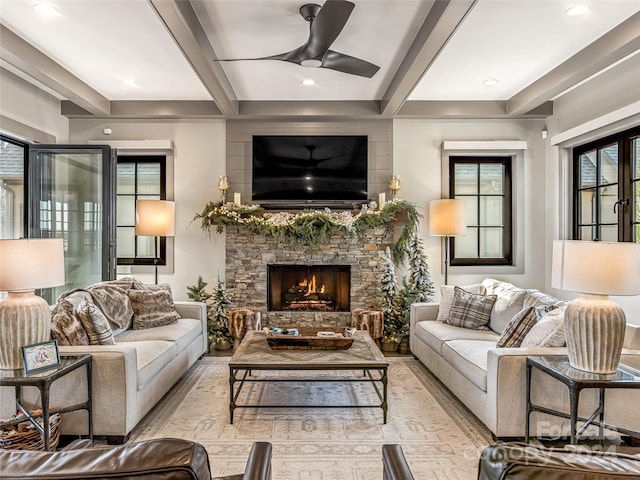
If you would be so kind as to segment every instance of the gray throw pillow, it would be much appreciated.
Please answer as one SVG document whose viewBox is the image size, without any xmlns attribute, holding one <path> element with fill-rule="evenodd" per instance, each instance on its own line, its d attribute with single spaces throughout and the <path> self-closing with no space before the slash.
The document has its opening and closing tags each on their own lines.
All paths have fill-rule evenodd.
<svg viewBox="0 0 640 480">
<path fill-rule="evenodd" d="M 57 340 L 59 345 L 67 346 L 70 345 L 89 345 L 89 339 L 85 330 L 81 322 L 75 305 L 71 302 L 65 299 L 59 299 L 52 312 L 51 329 L 51 338 Z"/>
<path fill-rule="evenodd" d="M 134 313 L 132 330 L 138 330 L 168 325 L 175 323 L 180 316 L 175 310 L 170 292 L 164 289 L 152 290 L 135 290 L 133 289 L 128 291 Z"/>
<path fill-rule="evenodd" d="M 492 309 L 497 297 L 494 295 L 479 295 L 468 292 L 461 288 L 456 286 L 454 289 L 454 297 L 449 318 L 445 323 L 456 326 L 465 328 L 481 330 L 489 330 L 488 325 Z"/>
<path fill-rule="evenodd" d="M 443 285 L 440 287 L 441 295 L 438 312 L 437 321 L 445 322 L 449 319 L 455 291 L 455 286 Z M 476 284 L 459 287 L 466 291 L 475 294 L 485 294 L 485 287 L 481 284 Z"/>
<path fill-rule="evenodd" d="M 523 309 L 514 316 L 503 331 L 496 345 L 499 348 L 519 347 L 527 334 L 534 326 L 537 321 L 536 311 L 534 307 L 530 307 Z"/>
</svg>

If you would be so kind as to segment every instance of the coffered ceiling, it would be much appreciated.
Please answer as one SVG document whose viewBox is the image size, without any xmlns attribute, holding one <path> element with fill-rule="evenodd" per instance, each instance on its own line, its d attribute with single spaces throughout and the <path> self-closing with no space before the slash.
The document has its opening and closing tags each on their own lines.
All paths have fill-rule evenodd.
<svg viewBox="0 0 640 480">
<path fill-rule="evenodd" d="M 371 79 L 326 68 L 313 68 L 278 60 L 220 60 L 253 59 L 289 52 L 306 43 L 310 25 L 298 12 L 305 0 L 2 0 L 0 5 L 0 67 L 37 85 L 61 100 L 62 113 L 70 117 L 176 118 L 282 118 L 286 117 L 331 118 L 459 118 L 542 118 L 552 113 L 553 99 L 616 63 L 623 62 L 640 51 L 640 0 L 563 1 L 553 0 L 353 0 L 354 7 L 330 49 L 380 66 Z M 46 16 L 33 7 L 37 3 L 53 6 L 56 12 Z M 580 4 L 588 8 L 582 15 L 568 16 L 567 10 Z"/>
</svg>

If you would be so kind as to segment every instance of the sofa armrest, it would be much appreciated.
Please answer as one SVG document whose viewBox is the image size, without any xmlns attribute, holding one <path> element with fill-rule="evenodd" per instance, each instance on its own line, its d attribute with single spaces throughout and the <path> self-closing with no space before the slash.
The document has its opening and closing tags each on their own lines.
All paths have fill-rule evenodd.
<svg viewBox="0 0 640 480">
<path fill-rule="evenodd" d="M 483 451 L 480 457 L 478 469 L 478 480 L 494 480 L 510 478 L 539 478 L 550 479 L 589 478 L 597 479 L 622 478 L 638 478 L 640 474 L 640 458 L 629 455 L 596 451 L 560 449 L 552 449 L 517 443 L 505 443 L 489 446 Z"/>
<path fill-rule="evenodd" d="M 272 444 L 268 442 L 254 442 L 250 452 L 243 477 L 243 480 L 272 480 L 271 469 Z"/>
<path fill-rule="evenodd" d="M 206 304 L 202 302 L 186 301 L 174 301 L 174 306 L 179 315 L 183 318 L 187 318 L 196 319 L 201 321 L 203 336 L 203 353 L 207 353 L 209 350 L 209 344 L 207 320 L 207 315 Z"/>
<path fill-rule="evenodd" d="M 386 444 L 382 446 L 383 476 L 383 480 L 414 480 L 414 477 L 409 467 L 400 445 L 394 444 Z"/>
<path fill-rule="evenodd" d="M 137 354 L 135 346 L 124 343 L 113 345 L 60 346 L 60 354 L 92 354 L 92 371 L 93 407 L 94 430 L 105 434 L 120 435 L 131 430 L 136 423 L 137 361 Z M 56 381 L 51 387 L 56 389 L 55 398 L 63 404 L 70 405 L 84 400 L 86 389 L 86 378 L 84 369 L 79 369 Z M 110 412 L 107 416 L 98 412 Z M 83 426 L 82 431 L 87 428 Z"/>
<path fill-rule="evenodd" d="M 165 480 L 210 480 L 211 476 L 207 452 L 202 445 L 187 440 L 164 438 L 106 448 L 102 447 L 56 452 L 47 452 L 19 450 L 0 450 L 0 478 L 10 480 L 28 478 L 102 479 L 109 477 L 130 479 L 135 478 L 151 480 L 161 478 Z"/>
</svg>

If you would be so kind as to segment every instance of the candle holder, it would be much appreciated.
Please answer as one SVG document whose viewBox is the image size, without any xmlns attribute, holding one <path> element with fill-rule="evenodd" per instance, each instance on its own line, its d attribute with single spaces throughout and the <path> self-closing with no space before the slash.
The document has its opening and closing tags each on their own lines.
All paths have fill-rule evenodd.
<svg viewBox="0 0 640 480">
<path fill-rule="evenodd" d="M 389 189 L 391 190 L 392 194 L 392 198 L 395 200 L 399 191 L 401 187 L 400 176 L 398 175 L 394 175 L 391 180 L 389 184 Z"/>
<path fill-rule="evenodd" d="M 220 176 L 218 182 L 218 188 L 220 192 L 221 196 L 221 203 L 224 204 L 226 200 L 226 195 L 229 187 L 229 183 L 227 177 L 228 176 Z"/>
</svg>

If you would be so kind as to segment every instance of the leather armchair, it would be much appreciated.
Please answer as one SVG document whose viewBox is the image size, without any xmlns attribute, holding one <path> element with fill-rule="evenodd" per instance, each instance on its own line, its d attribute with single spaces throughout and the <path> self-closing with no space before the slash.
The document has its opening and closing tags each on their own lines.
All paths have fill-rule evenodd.
<svg viewBox="0 0 640 480">
<path fill-rule="evenodd" d="M 383 480 L 415 480 L 404 456 L 401 446 L 396 444 L 385 444 L 382 448 L 383 472 Z"/>
<path fill-rule="evenodd" d="M 31 479 L 85 479 L 89 480 L 110 478 L 144 480 L 211 480 L 211 475 L 208 454 L 202 445 L 182 439 L 155 439 L 120 446 L 73 449 L 51 452 L 16 450 L 0 450 L 0 478 L 4 480 Z M 271 461 L 272 445 L 267 442 L 255 442 L 251 449 L 244 474 L 229 476 L 217 477 L 213 480 L 271 480 Z"/>
<path fill-rule="evenodd" d="M 562 480 L 607 480 L 615 478 L 640 479 L 640 457 L 631 455 L 593 451 L 546 448 L 513 442 L 488 446 L 483 452 L 480 458 L 478 472 L 478 480 L 501 480 L 506 479 L 519 480 L 538 479 L 551 480 L 555 479 Z"/>
</svg>

